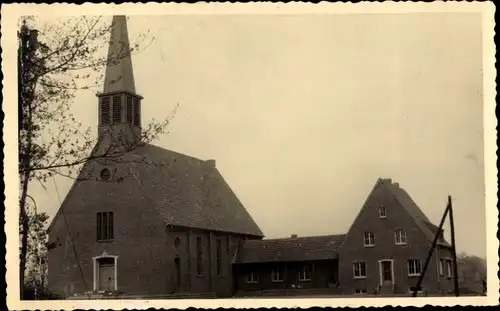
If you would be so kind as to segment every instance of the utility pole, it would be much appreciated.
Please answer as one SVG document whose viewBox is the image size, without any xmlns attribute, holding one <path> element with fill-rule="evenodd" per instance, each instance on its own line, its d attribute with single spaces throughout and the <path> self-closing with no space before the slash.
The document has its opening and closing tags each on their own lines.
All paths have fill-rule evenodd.
<svg viewBox="0 0 500 311">
<path fill-rule="evenodd" d="M 454 228 L 453 209 L 452 207 L 451 196 L 448 196 L 448 202 L 450 218 L 450 228 L 451 240 L 452 248 L 453 270 L 453 279 L 455 296 L 460 296 L 459 292 L 458 277 L 457 257 L 456 254 L 455 233 Z"/>
<path fill-rule="evenodd" d="M 438 241 L 441 234 L 443 225 L 450 208 L 449 201 L 448 204 L 443 215 L 438 228 L 438 231 L 435 236 L 433 241 L 427 257 L 421 274 L 419 278 L 416 286 L 413 292 L 412 296 L 415 297 L 417 296 L 418 288 L 420 287 L 426 272 L 434 251 L 436 247 Z"/>
</svg>

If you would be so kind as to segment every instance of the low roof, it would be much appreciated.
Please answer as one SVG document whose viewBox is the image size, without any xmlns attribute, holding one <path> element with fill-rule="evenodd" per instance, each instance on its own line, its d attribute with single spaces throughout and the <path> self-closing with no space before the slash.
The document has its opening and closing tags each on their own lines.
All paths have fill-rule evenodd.
<svg viewBox="0 0 500 311">
<path fill-rule="evenodd" d="M 338 259 L 338 248 L 345 238 L 345 234 L 339 235 L 314 236 L 302 237 L 296 237 L 276 239 L 247 240 L 243 243 L 236 256 L 233 262 L 238 264 L 247 263 L 280 262 L 306 261 Z"/>
<path fill-rule="evenodd" d="M 75 181 L 75 184 L 66 197 L 74 195 L 79 196 L 90 193 L 94 196 L 105 196 L 109 193 L 118 193 L 124 196 L 131 195 L 144 201 L 144 205 L 150 205 L 157 209 L 167 225 L 179 226 L 262 237 L 263 233 L 221 175 L 214 165 L 214 161 L 205 161 L 149 144 L 145 144 L 124 155 L 122 162 L 113 164 L 119 169 L 128 173 L 127 181 L 98 183 L 94 180 Z M 53 219 L 53 224 L 61 208 Z"/>
</svg>

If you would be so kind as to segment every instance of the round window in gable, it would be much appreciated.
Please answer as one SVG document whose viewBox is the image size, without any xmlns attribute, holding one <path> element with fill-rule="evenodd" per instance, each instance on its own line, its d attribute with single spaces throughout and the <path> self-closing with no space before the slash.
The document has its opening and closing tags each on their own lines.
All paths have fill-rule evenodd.
<svg viewBox="0 0 500 311">
<path fill-rule="evenodd" d="M 110 179 L 111 174 L 109 169 L 106 168 L 102 170 L 101 169 L 100 176 L 101 179 L 106 181 Z"/>
<path fill-rule="evenodd" d="M 176 237 L 174 243 L 175 248 L 178 248 L 180 244 L 180 238 L 178 237 Z"/>
</svg>

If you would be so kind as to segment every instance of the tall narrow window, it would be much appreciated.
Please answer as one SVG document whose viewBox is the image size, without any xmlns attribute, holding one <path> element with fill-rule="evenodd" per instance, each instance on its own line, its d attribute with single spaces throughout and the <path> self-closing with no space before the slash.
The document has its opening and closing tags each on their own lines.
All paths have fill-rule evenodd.
<svg viewBox="0 0 500 311">
<path fill-rule="evenodd" d="M 101 124 L 109 124 L 110 122 L 110 98 L 107 96 L 105 96 L 101 98 Z"/>
<path fill-rule="evenodd" d="M 401 229 L 395 232 L 395 243 L 398 245 L 402 245 L 407 244 L 407 236 L 406 231 L 405 231 Z"/>
<path fill-rule="evenodd" d="M 121 95 L 117 95 L 113 96 L 113 123 L 120 123 L 121 121 Z"/>
<path fill-rule="evenodd" d="M 356 278 L 366 278 L 366 263 L 364 262 L 354 262 L 353 265 L 353 277 Z"/>
<path fill-rule="evenodd" d="M 129 96 L 127 96 L 126 109 L 126 111 L 127 123 L 132 124 L 133 122 L 133 101 L 134 101 L 133 97 Z"/>
<path fill-rule="evenodd" d="M 365 232 L 364 235 L 364 246 L 374 246 L 375 244 L 375 240 L 374 233 L 372 232 Z"/>
<path fill-rule="evenodd" d="M 141 126 L 140 121 L 140 104 L 141 104 L 139 100 L 137 99 L 135 99 L 134 102 L 135 102 L 134 109 L 134 125 L 139 127 Z"/>
<path fill-rule="evenodd" d="M 420 260 L 410 259 L 412 260 L 408 260 L 408 275 L 411 276 L 419 276 L 421 273 L 421 267 Z"/>
<path fill-rule="evenodd" d="M 439 259 L 439 273 L 442 277 L 444 274 L 444 261 L 443 259 Z"/>
<path fill-rule="evenodd" d="M 200 276 L 202 275 L 202 241 L 201 237 L 197 237 L 196 241 L 197 253 L 197 275 Z"/>
<path fill-rule="evenodd" d="M 222 271 L 222 241 L 219 239 L 217 239 L 216 242 L 216 271 L 217 275 L 220 275 Z"/>
<path fill-rule="evenodd" d="M 100 212 L 98 213 L 97 214 L 97 239 L 98 241 L 102 241 L 113 240 L 114 238 L 114 221 L 113 212 Z"/>
</svg>

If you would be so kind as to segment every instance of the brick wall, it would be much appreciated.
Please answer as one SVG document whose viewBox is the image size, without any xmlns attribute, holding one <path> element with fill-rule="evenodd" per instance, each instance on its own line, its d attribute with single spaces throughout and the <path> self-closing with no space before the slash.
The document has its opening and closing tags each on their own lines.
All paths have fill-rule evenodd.
<svg viewBox="0 0 500 311">
<path fill-rule="evenodd" d="M 410 286 L 416 285 L 418 277 L 408 276 L 407 260 L 412 259 L 420 259 L 422 269 L 431 244 L 403 208 L 386 188 L 378 184 L 368 198 L 362 211 L 356 219 L 339 251 L 339 281 L 343 293 L 350 294 L 356 289 L 362 289 L 373 292 L 380 282 L 379 260 L 394 260 L 394 267 L 395 292 L 400 293 L 408 292 Z M 437 258 L 434 254 L 422 284 L 424 288 L 432 292 L 439 291 L 437 263 Z M 366 265 L 366 279 L 354 279 L 353 274 L 353 261 L 364 261 Z M 395 232 L 398 228 L 407 231 L 407 245 L 395 245 Z M 364 247 L 364 234 L 367 230 L 375 233 L 375 247 Z M 386 206 L 387 216 L 384 220 L 380 218 L 378 209 L 380 205 Z"/>
</svg>

